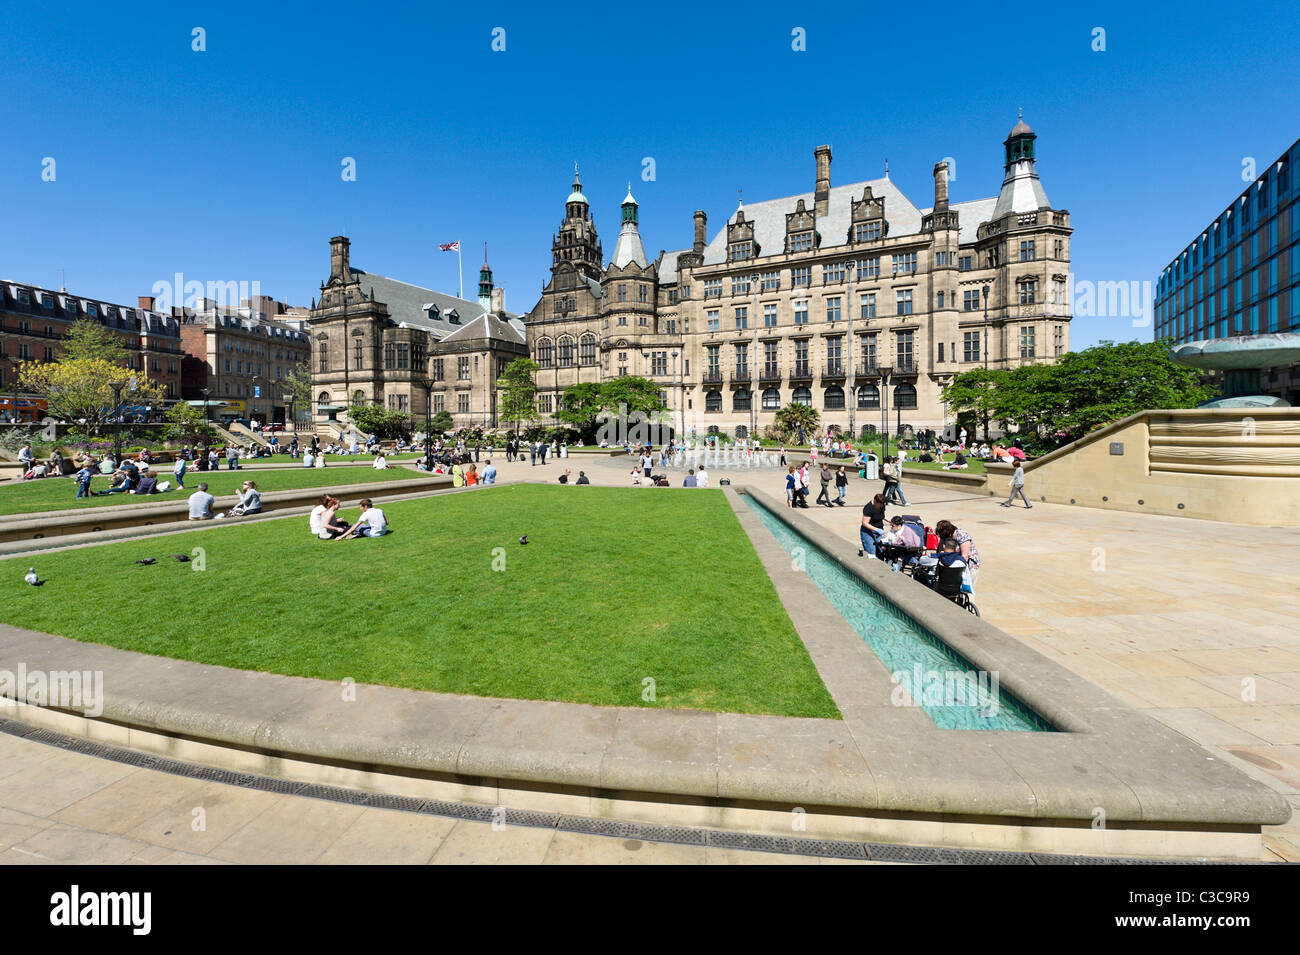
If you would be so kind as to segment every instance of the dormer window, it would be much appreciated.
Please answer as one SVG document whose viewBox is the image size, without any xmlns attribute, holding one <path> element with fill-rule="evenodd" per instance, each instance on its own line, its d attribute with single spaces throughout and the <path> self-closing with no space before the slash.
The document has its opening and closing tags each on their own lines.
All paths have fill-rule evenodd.
<svg viewBox="0 0 1300 955">
<path fill-rule="evenodd" d="M 445 317 L 449 323 L 459 325 L 460 323 L 460 317 L 457 310 L 453 308 L 446 313 Z"/>
<path fill-rule="evenodd" d="M 49 294 L 42 294 L 41 299 L 41 304 L 43 308 L 50 309 L 54 308 L 54 303 L 53 296 Z"/>
<path fill-rule="evenodd" d="M 753 252 L 753 244 L 749 241 L 732 243 L 729 248 L 729 259 L 732 261 L 742 261 L 752 258 Z"/>
<path fill-rule="evenodd" d="M 17 300 L 19 304 L 25 305 L 29 305 L 31 301 L 30 294 L 27 289 L 19 288 L 17 291 Z"/>
<path fill-rule="evenodd" d="M 97 304 L 93 303 L 87 303 L 87 315 L 92 318 L 99 318 L 99 309 Z"/>
<path fill-rule="evenodd" d="M 790 246 L 790 252 L 801 252 L 810 251 L 813 247 L 813 231 L 792 234 L 789 238 Z"/>
<path fill-rule="evenodd" d="M 882 236 L 882 225 L 880 221 L 871 221 L 873 222 L 860 223 L 855 226 L 855 232 L 854 239 L 859 242 L 879 240 Z"/>
</svg>

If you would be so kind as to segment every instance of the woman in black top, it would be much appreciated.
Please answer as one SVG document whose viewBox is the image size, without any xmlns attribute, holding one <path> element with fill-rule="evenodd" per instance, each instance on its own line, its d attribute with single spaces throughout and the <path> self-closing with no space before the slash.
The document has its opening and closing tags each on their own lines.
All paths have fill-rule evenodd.
<svg viewBox="0 0 1300 955">
<path fill-rule="evenodd" d="M 884 528 L 886 501 L 883 494 L 878 493 L 864 506 L 862 524 L 860 530 L 861 547 L 857 556 L 868 555 L 872 557 L 876 556 L 876 541 L 884 532 Z"/>
</svg>

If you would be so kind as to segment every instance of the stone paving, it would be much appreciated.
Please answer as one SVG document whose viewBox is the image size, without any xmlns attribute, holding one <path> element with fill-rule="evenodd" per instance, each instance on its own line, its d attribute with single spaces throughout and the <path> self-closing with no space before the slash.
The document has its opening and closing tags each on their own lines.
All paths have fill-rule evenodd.
<svg viewBox="0 0 1300 955">
<path fill-rule="evenodd" d="M 976 597 L 985 619 L 1283 794 L 1297 812 L 1288 824 L 1265 830 L 1266 858 L 1300 862 L 1300 572 L 1300 531 L 1035 503 L 1034 510 L 997 508 L 995 500 L 905 482 L 908 508 L 931 525 L 945 517 L 972 533 L 984 558 Z M 183 780 L 0 736 L 0 861 L 163 862 L 225 861 L 612 862 L 816 862 L 796 857 L 653 844 L 515 827 L 495 833 L 487 823 L 421 818 L 387 810 L 351 807 Z M 585 470 L 595 485 L 630 486 L 631 459 L 582 456 L 534 467 L 496 457 L 501 480 L 555 480 L 564 469 Z M 880 485 L 852 479 L 847 507 L 804 512 L 856 549 L 861 505 Z M 714 469 L 710 478 L 757 484 L 782 497 L 782 473 Z M 206 833 L 191 832 L 190 811 L 199 804 L 213 808 Z M 680 486 L 681 471 L 669 475 Z"/>
</svg>

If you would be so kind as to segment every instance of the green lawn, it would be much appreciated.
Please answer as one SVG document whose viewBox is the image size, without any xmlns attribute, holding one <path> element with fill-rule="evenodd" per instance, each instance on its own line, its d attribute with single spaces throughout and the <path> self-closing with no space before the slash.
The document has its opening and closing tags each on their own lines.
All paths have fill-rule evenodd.
<svg viewBox="0 0 1300 955">
<path fill-rule="evenodd" d="M 937 461 L 932 463 L 923 463 L 909 459 L 904 466 L 904 476 L 910 470 L 942 470 L 942 463 Z M 984 474 L 986 470 L 983 462 L 968 455 L 967 460 L 968 465 L 967 469 L 951 472 L 959 474 Z M 951 463 L 955 455 L 942 455 L 943 463 Z"/>
<path fill-rule="evenodd" d="M 157 469 L 159 483 L 172 482 L 173 486 L 170 491 L 145 497 L 123 493 L 76 499 L 76 486 L 71 477 L 44 479 L 26 482 L 7 482 L 0 487 L 0 515 L 26 514 L 65 509 L 131 504 L 163 500 L 184 500 L 201 481 L 206 481 L 213 495 L 237 494 L 244 480 L 254 480 L 261 492 L 411 479 L 421 475 L 407 468 L 378 471 L 371 467 L 352 466 L 342 467 L 328 466 L 324 468 L 297 468 L 204 472 L 190 471 L 185 475 L 185 490 L 176 489 L 170 467 Z M 94 476 L 91 486 L 92 491 L 106 490 L 110 485 L 109 476 Z"/>
<path fill-rule="evenodd" d="M 459 494 L 394 503 L 385 507 L 394 534 L 378 539 L 324 542 L 309 536 L 305 516 L 65 551 L 0 562 L 0 617 L 5 623 L 137 651 L 244 669 L 465 694 L 619 705 L 838 718 L 836 709 L 752 546 L 720 491 L 651 494 L 620 488 L 509 485 Z M 206 570 L 165 558 L 203 547 Z M 23 582 L 23 572 L 33 563 L 46 584 L 34 589 Z M 655 681 L 655 701 L 642 700 L 647 677 Z M 145 556 L 159 558 L 153 566 L 133 563 Z"/>
</svg>

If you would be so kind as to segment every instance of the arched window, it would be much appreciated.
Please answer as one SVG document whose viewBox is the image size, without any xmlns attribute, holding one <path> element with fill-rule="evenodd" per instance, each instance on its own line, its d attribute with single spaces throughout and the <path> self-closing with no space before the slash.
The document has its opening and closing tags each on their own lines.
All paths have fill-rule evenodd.
<svg viewBox="0 0 1300 955">
<path fill-rule="evenodd" d="M 553 361 L 553 342 L 548 338 L 541 338 L 537 344 L 537 358 L 539 366 L 543 368 L 548 368 L 552 367 Z"/>
<path fill-rule="evenodd" d="M 812 406 L 812 394 L 810 389 L 806 387 L 799 387 L 793 390 L 792 398 L 792 402 Z"/>
<path fill-rule="evenodd" d="M 580 364 L 584 366 L 594 366 L 597 362 L 597 338 L 593 335 L 589 333 L 583 335 L 580 341 Z"/>
<path fill-rule="evenodd" d="M 574 343 L 572 338 L 566 335 L 560 338 L 558 344 L 558 366 L 562 368 L 572 367 L 573 361 Z"/>
<path fill-rule="evenodd" d="M 768 388 L 763 391 L 762 396 L 762 406 L 763 410 L 777 410 L 780 406 L 780 394 L 779 389 L 773 388 Z"/>
<path fill-rule="evenodd" d="M 363 390 L 358 389 L 353 392 L 352 400 L 354 404 L 360 405 L 365 403 L 365 396 Z"/>
<path fill-rule="evenodd" d="M 713 390 L 706 393 L 705 397 L 706 401 L 706 412 L 721 412 L 723 403 L 721 391 Z"/>
<path fill-rule="evenodd" d="M 895 386 L 893 398 L 895 407 L 902 410 L 913 409 L 917 409 L 917 392 L 915 387 L 906 383 Z"/>
<path fill-rule="evenodd" d="M 735 432 L 736 438 L 743 441 L 748 437 L 749 433 L 747 426 L 741 425 L 736 427 Z"/>
<path fill-rule="evenodd" d="M 329 344 L 327 338 L 321 338 L 318 343 L 319 367 L 320 372 L 329 372 Z M 227 343 L 227 348 L 229 348 L 229 343 Z"/>
<path fill-rule="evenodd" d="M 879 409 L 880 405 L 880 394 L 878 386 L 874 385 L 866 385 L 858 387 L 857 400 L 857 408 L 860 410 L 872 410 Z"/>
<path fill-rule="evenodd" d="M 743 411 L 746 412 L 750 411 L 752 399 L 751 392 L 745 389 L 739 389 L 733 393 L 733 411 L 739 412 Z"/>
<path fill-rule="evenodd" d="M 322 410 L 330 404 L 330 396 L 328 392 L 322 391 L 318 396 L 318 410 Z"/>
<path fill-rule="evenodd" d="M 843 410 L 845 407 L 845 394 L 843 388 L 839 386 L 832 386 L 825 389 L 824 398 L 824 410 Z"/>
</svg>

